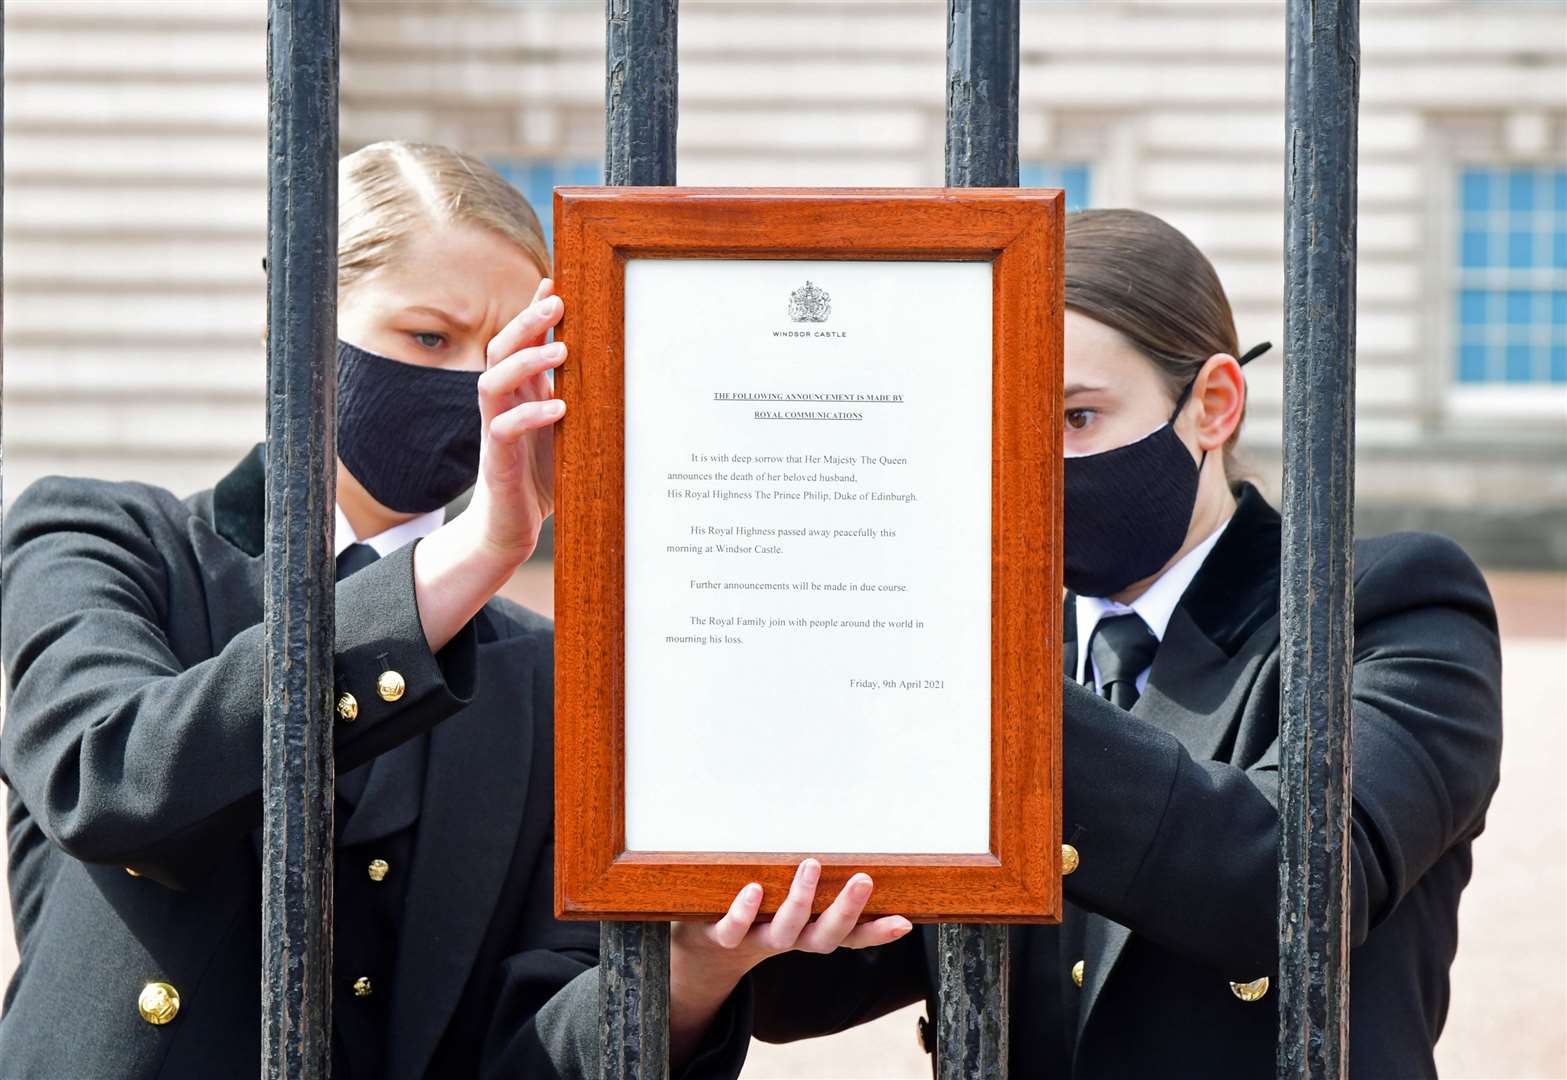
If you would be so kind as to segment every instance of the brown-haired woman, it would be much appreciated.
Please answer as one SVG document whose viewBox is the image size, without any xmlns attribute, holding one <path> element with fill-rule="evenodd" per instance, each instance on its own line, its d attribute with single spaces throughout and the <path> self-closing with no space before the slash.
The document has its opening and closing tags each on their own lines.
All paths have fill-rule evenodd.
<svg viewBox="0 0 1567 1080">
<path fill-rule="evenodd" d="M 340 1078 L 597 1075 L 596 926 L 552 919 L 552 630 L 546 620 L 494 595 L 532 550 L 552 504 L 552 424 L 563 414 L 547 376 L 566 352 L 544 338 L 561 316 L 537 219 L 523 198 L 482 162 L 443 147 L 381 142 L 345 158 L 340 171 L 335 752 L 337 767 L 332 1074 Z M 259 446 L 213 489 L 185 499 L 149 486 L 49 477 L 22 494 L 6 521 L 3 646 L 10 693 L 0 764 L 10 789 L 10 886 L 21 961 L 0 1015 L 0 1076 L 19 1078 L 204 1078 L 254 1075 L 260 1060 L 260 818 L 262 677 L 263 463 Z M 907 932 L 901 918 L 857 924 L 871 884 L 860 874 L 819 919 L 809 920 L 818 867 L 807 861 L 773 921 L 753 926 L 762 891 L 745 889 L 723 921 L 673 931 L 670 1042 L 678 1076 L 733 1077 L 747 1043 L 746 994 L 732 994 L 748 967 L 782 949 L 874 945 Z M 471 487 L 466 510 L 448 509 Z"/>
<path fill-rule="evenodd" d="M 1179 231 L 1143 212 L 1101 209 L 1068 216 L 1065 252 L 1065 651 L 1063 801 L 1066 912 L 1062 924 L 1013 930 L 1010 1051 L 1014 1077 L 1187 1078 L 1272 1076 L 1276 1049 L 1280 521 L 1254 487 L 1238 482 L 1230 453 L 1245 412 L 1246 386 L 1236 336 L 1229 304 L 1210 262 Z M 1497 782 L 1501 733 L 1499 644 L 1491 600 L 1478 570 L 1452 542 L 1431 535 L 1403 533 L 1355 546 L 1351 874 L 1351 1075 L 1359 1079 L 1435 1077 L 1432 1051 L 1445 1019 L 1459 895 L 1471 872 L 1470 850 Z M 842 1029 L 935 993 L 934 938 L 927 932 L 866 956 L 777 957 L 755 972 L 757 1035 L 778 1042 Z M 808 992 L 821 979 L 834 994 Z"/>
</svg>

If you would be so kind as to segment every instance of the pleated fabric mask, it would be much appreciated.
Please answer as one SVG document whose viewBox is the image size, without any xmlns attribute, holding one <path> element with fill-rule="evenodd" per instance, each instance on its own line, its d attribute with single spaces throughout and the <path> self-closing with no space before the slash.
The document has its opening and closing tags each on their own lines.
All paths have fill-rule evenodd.
<svg viewBox="0 0 1567 1080">
<path fill-rule="evenodd" d="M 1148 435 L 1125 445 L 1097 453 L 1066 457 L 1063 463 L 1064 584 L 1076 594 L 1093 597 L 1108 597 L 1161 570 L 1181 547 L 1189 529 L 1206 451 L 1197 462 L 1172 426 L 1195 385 L 1195 377 L 1182 392 L 1168 420 Z M 1267 351 L 1272 344 L 1263 342 L 1238 359 L 1242 365 Z"/>
<path fill-rule="evenodd" d="M 445 506 L 473 485 L 478 473 L 481 436 L 481 417 L 477 395 L 480 372 L 429 367 L 398 361 L 339 340 L 337 358 L 337 448 L 340 461 L 376 501 L 398 513 L 425 513 Z"/>
</svg>

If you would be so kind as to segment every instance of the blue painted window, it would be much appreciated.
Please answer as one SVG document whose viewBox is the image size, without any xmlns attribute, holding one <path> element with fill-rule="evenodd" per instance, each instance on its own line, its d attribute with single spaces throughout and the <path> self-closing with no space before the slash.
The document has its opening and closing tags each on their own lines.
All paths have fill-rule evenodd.
<svg viewBox="0 0 1567 1080">
<path fill-rule="evenodd" d="M 1558 166 L 1466 167 L 1458 175 L 1456 379 L 1461 384 L 1567 384 L 1567 168 Z"/>
<path fill-rule="evenodd" d="M 537 213 L 544 231 L 546 247 L 553 251 L 553 188 L 558 185 L 594 185 L 603 183 L 603 167 L 598 161 L 576 160 L 537 159 L 533 160 L 503 160 L 489 162 L 499 174 L 522 192 Z"/>
<path fill-rule="evenodd" d="M 1063 188 L 1066 196 L 1066 211 L 1071 212 L 1091 206 L 1091 167 L 1085 163 L 1030 161 L 1020 163 L 1020 187 L 1032 187 Z"/>
</svg>

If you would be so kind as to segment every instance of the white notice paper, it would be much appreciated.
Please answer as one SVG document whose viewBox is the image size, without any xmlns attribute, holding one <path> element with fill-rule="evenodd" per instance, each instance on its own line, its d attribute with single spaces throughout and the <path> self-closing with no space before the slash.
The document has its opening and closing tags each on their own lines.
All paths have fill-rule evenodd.
<svg viewBox="0 0 1567 1080">
<path fill-rule="evenodd" d="M 992 270 L 990 263 L 958 262 L 631 259 L 625 265 L 625 819 L 628 850 L 836 853 L 981 853 L 990 851 Z"/>
</svg>

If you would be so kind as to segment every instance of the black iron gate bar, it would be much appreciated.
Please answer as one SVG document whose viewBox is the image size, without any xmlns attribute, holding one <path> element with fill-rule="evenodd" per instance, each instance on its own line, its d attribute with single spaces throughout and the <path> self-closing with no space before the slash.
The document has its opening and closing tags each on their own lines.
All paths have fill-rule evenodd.
<svg viewBox="0 0 1567 1080">
<path fill-rule="evenodd" d="M 1287 16 L 1286 328 L 1282 594 L 1279 1080 L 1343 1078 L 1347 1070 L 1349 768 L 1354 430 L 1354 296 L 1359 45 L 1357 0 L 1289 0 Z M 269 0 L 268 388 L 262 1028 L 264 1080 L 326 1077 L 330 1063 L 331 979 L 333 528 L 338 14 L 337 0 Z M 948 184 L 1016 185 L 1018 0 L 948 0 Z M 677 0 L 607 0 L 606 179 L 610 184 L 674 184 Z M 605 923 L 601 936 L 601 1007 L 605 1076 L 653 1080 L 667 1077 L 668 926 L 661 923 Z M 1004 1077 L 1006 1068 L 1006 935 L 1003 928 L 941 927 L 941 1078 Z M 0 0 L 0 61 L 4 54 L 4 3 Z"/>
<path fill-rule="evenodd" d="M 1359 61 L 1358 0 L 1290 0 L 1287 13 L 1284 448 L 1282 495 L 1279 936 L 1279 1079 L 1340 1080 L 1348 1071 L 1350 730 L 1353 623 L 1354 381 L 1358 87 Z"/>
<path fill-rule="evenodd" d="M 613 186 L 673 186 L 676 182 L 676 132 L 678 112 L 678 0 L 606 0 L 605 182 Z M 600 933 L 600 1031 L 603 1074 L 606 1080 L 668 1080 L 668 998 L 670 942 L 669 923 L 604 921 Z"/>
<path fill-rule="evenodd" d="M 327 1077 L 331 1059 L 334 749 L 333 745 L 335 414 L 339 10 L 337 0 L 268 0 L 268 80 L 269 84 L 266 505 L 262 917 L 262 1077 L 266 1080 Z"/>
<path fill-rule="evenodd" d="M 1014 187 L 1018 186 L 1019 0 L 949 0 L 947 14 L 945 180 L 950 187 Z M 1006 1076 L 1009 1040 L 1009 938 L 1007 926 L 942 924 L 938 932 L 937 1080 Z"/>
</svg>

